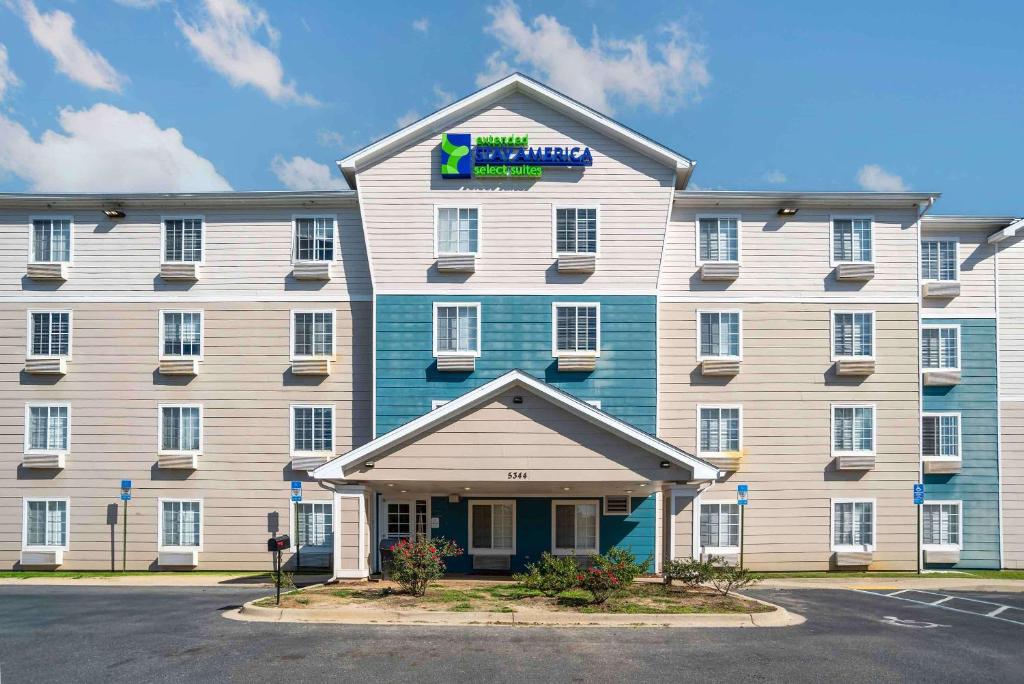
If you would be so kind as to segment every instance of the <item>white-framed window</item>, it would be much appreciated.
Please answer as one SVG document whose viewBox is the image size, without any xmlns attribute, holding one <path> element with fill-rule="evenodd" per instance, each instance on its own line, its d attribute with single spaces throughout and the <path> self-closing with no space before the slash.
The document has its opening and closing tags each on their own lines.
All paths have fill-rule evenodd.
<svg viewBox="0 0 1024 684">
<path fill-rule="evenodd" d="M 631 497 L 628 495 L 608 495 L 603 497 L 604 508 L 603 509 L 603 515 L 608 516 L 628 516 L 631 512 Z"/>
<path fill-rule="evenodd" d="M 927 324 L 922 326 L 921 335 L 921 360 L 922 368 L 929 370 L 959 370 L 961 361 L 960 354 L 960 325 L 945 325 Z"/>
<path fill-rule="evenodd" d="M 599 545 L 599 501 L 595 500 L 578 501 L 554 500 L 552 504 L 552 552 L 556 555 L 588 555 L 598 553 Z"/>
<path fill-rule="evenodd" d="M 710 455 L 740 452 L 742 443 L 742 409 L 738 406 L 718 407 L 698 406 L 698 435 L 699 451 L 701 455 Z"/>
<path fill-rule="evenodd" d="M 958 460 L 962 459 L 961 418 L 959 413 L 929 413 L 922 414 L 922 457 L 927 460 L 943 459 Z"/>
<path fill-rule="evenodd" d="M 313 547 L 327 549 L 332 549 L 334 540 L 333 507 L 333 502 L 296 502 L 295 542 L 299 548 L 306 548 Z"/>
<path fill-rule="evenodd" d="M 434 356 L 449 354 L 469 354 L 480 357 L 481 339 L 481 304 L 473 302 L 457 302 L 451 303 L 435 302 L 433 306 L 434 328 L 433 348 Z"/>
<path fill-rule="evenodd" d="M 332 358 L 335 354 L 335 329 L 336 313 L 333 309 L 323 311 L 292 311 L 292 359 L 311 358 Z"/>
<path fill-rule="evenodd" d="M 162 222 L 163 243 L 162 258 L 163 263 L 194 263 L 199 264 L 203 263 L 204 225 L 204 219 L 200 216 L 191 216 L 187 217 L 163 217 Z"/>
<path fill-rule="evenodd" d="M 958 240 L 954 238 L 944 238 L 942 239 L 922 239 L 921 244 L 921 278 L 925 281 L 959 281 L 959 271 Z"/>
<path fill-rule="evenodd" d="M 552 305 L 553 315 L 553 356 L 580 354 L 600 355 L 600 303 L 565 303 L 557 302 Z"/>
<path fill-rule="evenodd" d="M 71 357 L 72 327 L 72 313 L 68 311 L 29 311 L 27 315 L 28 319 L 28 356 L 33 358 L 54 357 Z"/>
<path fill-rule="evenodd" d="M 476 207 L 435 207 L 435 255 L 474 254 L 479 254 L 480 209 Z"/>
<path fill-rule="evenodd" d="M 851 358 L 874 359 L 875 346 L 874 341 L 875 316 L 873 311 L 832 311 L 832 360 Z"/>
<path fill-rule="evenodd" d="M 202 449 L 202 407 L 198 405 L 160 405 L 159 410 L 160 453 L 178 453 L 199 454 Z"/>
<path fill-rule="evenodd" d="M 73 218 L 69 216 L 40 216 L 30 218 L 29 231 L 29 260 L 33 263 L 69 263 L 73 261 Z"/>
<path fill-rule="evenodd" d="M 51 550 L 67 550 L 69 546 L 69 513 L 70 503 L 68 498 L 56 497 L 33 497 L 23 499 L 23 533 L 22 546 L 26 549 Z"/>
<path fill-rule="evenodd" d="M 708 262 L 740 262 L 740 237 L 741 221 L 739 216 L 697 216 L 698 227 L 697 234 L 697 261 L 698 265 Z"/>
<path fill-rule="evenodd" d="M 739 551 L 740 537 L 740 516 L 739 505 L 734 502 L 701 502 L 699 523 L 700 545 L 704 553 L 711 554 L 735 553 Z"/>
<path fill-rule="evenodd" d="M 873 222 L 871 217 L 832 217 L 832 264 L 849 263 L 869 263 L 873 261 Z"/>
<path fill-rule="evenodd" d="M 203 311 L 160 311 L 160 358 L 202 358 L 203 354 L 202 342 L 203 338 Z"/>
<path fill-rule="evenodd" d="M 960 501 L 929 501 L 922 505 L 922 544 L 924 549 L 960 549 L 962 544 L 962 507 Z"/>
<path fill-rule="evenodd" d="M 553 207 L 555 231 L 555 254 L 594 254 L 598 253 L 599 237 L 599 207 Z"/>
<path fill-rule="evenodd" d="M 742 313 L 738 311 L 698 311 L 699 343 L 698 358 L 702 360 L 718 358 L 741 359 L 742 355 Z"/>
<path fill-rule="evenodd" d="M 516 504 L 514 500 L 471 500 L 469 504 L 469 553 L 476 555 L 516 555 Z"/>
<path fill-rule="evenodd" d="M 202 500 L 197 499 L 191 500 L 167 499 L 162 498 L 158 500 L 159 512 L 159 548 L 164 549 L 202 549 Z"/>
<path fill-rule="evenodd" d="M 334 407 L 329 405 L 292 405 L 291 412 L 292 452 L 332 452 L 334 447 Z"/>
<path fill-rule="evenodd" d="M 334 260 L 335 244 L 335 232 L 336 216 L 295 216 L 293 220 L 294 239 L 293 254 L 293 260 L 298 261 L 329 262 Z"/>
<path fill-rule="evenodd" d="M 871 405 L 833 405 L 832 410 L 832 455 L 843 453 L 874 454 L 876 438 L 875 433 L 875 407 Z"/>
<path fill-rule="evenodd" d="M 871 499 L 832 499 L 831 541 L 833 551 L 874 551 L 876 541 L 875 528 L 875 501 Z"/>
<path fill-rule="evenodd" d="M 25 418 L 25 452 L 49 454 L 60 454 L 69 452 L 71 410 L 68 404 L 27 404 Z"/>
</svg>

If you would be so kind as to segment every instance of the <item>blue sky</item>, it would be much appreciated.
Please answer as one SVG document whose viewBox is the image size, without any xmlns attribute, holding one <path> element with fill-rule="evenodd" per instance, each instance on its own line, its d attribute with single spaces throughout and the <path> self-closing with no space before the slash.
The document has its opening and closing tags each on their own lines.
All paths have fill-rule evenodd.
<svg viewBox="0 0 1024 684">
<path fill-rule="evenodd" d="M 511 70 L 520 70 L 603 110 L 628 125 L 698 161 L 694 186 L 717 189 L 941 191 L 940 213 L 1024 214 L 1024 42 L 1020 38 L 1024 3 L 859 2 L 585 2 L 343 3 L 327 0 L 0 0 L 0 191 L 91 191 L 328 188 L 342 184 L 332 161 Z"/>
</svg>

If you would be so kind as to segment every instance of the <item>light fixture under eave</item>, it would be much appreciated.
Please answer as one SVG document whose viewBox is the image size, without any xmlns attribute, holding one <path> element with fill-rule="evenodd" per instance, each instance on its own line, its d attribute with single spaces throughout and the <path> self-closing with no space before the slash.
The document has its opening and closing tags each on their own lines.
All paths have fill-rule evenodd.
<svg viewBox="0 0 1024 684">
<path fill-rule="evenodd" d="M 107 218 L 114 219 L 123 219 L 126 215 L 124 211 L 119 209 L 105 209 L 103 212 Z"/>
<path fill-rule="evenodd" d="M 790 217 L 796 215 L 799 209 L 795 207 L 780 207 L 777 212 L 778 215 L 784 217 Z"/>
</svg>

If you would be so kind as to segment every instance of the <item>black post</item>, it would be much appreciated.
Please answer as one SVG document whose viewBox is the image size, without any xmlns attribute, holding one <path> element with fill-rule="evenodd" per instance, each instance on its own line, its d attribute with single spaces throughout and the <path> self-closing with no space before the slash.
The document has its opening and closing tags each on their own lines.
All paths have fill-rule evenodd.
<svg viewBox="0 0 1024 684">
<path fill-rule="evenodd" d="M 281 574 L 281 551 L 279 549 L 275 551 L 275 574 L 276 596 L 276 605 L 280 605 L 280 596 Z"/>
</svg>

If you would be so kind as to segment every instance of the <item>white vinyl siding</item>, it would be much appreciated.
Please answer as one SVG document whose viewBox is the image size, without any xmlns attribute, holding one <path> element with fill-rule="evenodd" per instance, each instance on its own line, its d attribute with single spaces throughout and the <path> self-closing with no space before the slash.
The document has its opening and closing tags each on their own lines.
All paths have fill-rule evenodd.
<svg viewBox="0 0 1024 684">
<path fill-rule="evenodd" d="M 959 277 L 958 240 L 921 240 L 921 278 L 926 281 L 957 281 Z"/>
<path fill-rule="evenodd" d="M 27 419 L 26 450 L 35 452 L 52 453 L 59 453 L 68 451 L 70 422 L 69 407 L 64 405 L 30 405 L 27 409 Z"/>
<path fill-rule="evenodd" d="M 873 406 L 833 406 L 833 453 L 848 452 L 862 452 L 873 453 L 875 441 L 875 419 Z"/>
<path fill-rule="evenodd" d="M 173 406 L 162 406 L 160 410 L 160 449 L 164 452 L 183 452 L 192 453 L 201 451 L 201 410 L 199 406 L 177 405 Z"/>
<path fill-rule="evenodd" d="M 68 501 L 64 499 L 27 499 L 24 507 L 25 523 L 24 544 L 25 548 L 53 549 L 68 548 Z"/>
<path fill-rule="evenodd" d="M 479 210 L 475 208 L 464 208 L 442 207 L 437 209 L 437 254 L 478 254 L 479 226 Z"/>
<path fill-rule="evenodd" d="M 556 230 L 556 253 L 561 254 L 569 254 L 596 253 L 598 248 L 598 212 L 596 208 L 555 208 Z"/>
<path fill-rule="evenodd" d="M 961 543 L 961 506 L 959 502 L 935 502 L 922 505 L 922 543 L 926 548 L 959 547 Z"/>
<path fill-rule="evenodd" d="M 30 261 L 37 263 L 47 263 L 70 262 L 72 258 L 72 220 L 64 218 L 38 218 L 32 220 L 30 240 Z"/>
<path fill-rule="evenodd" d="M 699 312 L 700 346 L 699 354 L 700 358 L 741 358 L 741 316 L 739 312 Z"/>
<path fill-rule="evenodd" d="M 334 217 L 297 217 L 295 221 L 295 235 L 294 258 L 298 261 L 334 261 L 335 227 Z"/>
<path fill-rule="evenodd" d="M 164 219 L 164 239 L 163 260 L 167 263 L 201 263 L 203 259 L 203 220 L 199 218 Z"/>
<path fill-rule="evenodd" d="M 833 263 L 855 262 L 864 263 L 873 261 L 872 246 L 872 220 L 868 218 L 834 218 L 832 222 L 832 231 Z"/>
<path fill-rule="evenodd" d="M 70 357 L 71 323 L 71 312 L 30 312 L 30 343 L 29 352 L 32 357 Z"/>
<path fill-rule="evenodd" d="M 739 505 L 734 503 L 701 503 L 700 508 L 700 545 L 706 553 L 722 552 L 738 550 L 740 535 L 740 518 Z"/>
<path fill-rule="evenodd" d="M 296 539 L 299 547 L 318 547 L 332 550 L 334 537 L 333 516 L 333 503 L 300 502 L 296 504 L 297 511 L 296 532 Z"/>
<path fill-rule="evenodd" d="M 959 370 L 960 366 L 959 336 L 959 326 L 935 326 L 933 327 L 924 327 L 921 332 L 921 362 L 923 368 L 934 370 Z"/>
<path fill-rule="evenodd" d="M 327 406 L 292 406 L 293 433 L 292 446 L 292 452 L 308 452 L 333 451 L 334 415 L 333 407 Z"/>
<path fill-rule="evenodd" d="M 714 407 L 699 407 L 699 449 L 702 454 L 716 454 L 740 451 L 741 445 L 740 409 L 735 407 L 724 408 Z"/>
<path fill-rule="evenodd" d="M 162 356 L 167 357 L 197 358 L 202 356 L 202 312 L 162 312 Z"/>
<path fill-rule="evenodd" d="M 469 554 L 515 554 L 515 504 L 511 501 L 494 501 L 484 502 L 472 501 L 470 505 Z"/>
<path fill-rule="evenodd" d="M 197 548 L 201 546 L 201 502 L 194 500 L 161 500 L 161 525 L 160 546 L 174 548 Z"/>
<path fill-rule="evenodd" d="M 873 501 L 833 501 L 832 533 L 832 544 L 833 550 L 873 550 L 875 542 L 874 535 L 874 518 L 875 514 Z"/>
<path fill-rule="evenodd" d="M 597 353 L 599 349 L 599 307 L 595 305 L 555 305 L 555 353 Z"/>
<path fill-rule="evenodd" d="M 739 220 L 735 218 L 699 218 L 698 251 L 698 262 L 739 262 Z"/>
<path fill-rule="evenodd" d="M 833 312 L 833 358 L 870 358 L 874 356 L 874 316 L 873 312 Z"/>
<path fill-rule="evenodd" d="M 554 509 L 553 532 L 553 549 L 555 553 L 580 555 L 598 553 L 598 502 L 564 502 L 554 501 L 553 505 Z"/>
<path fill-rule="evenodd" d="M 293 341 L 292 354 L 294 358 L 333 357 L 335 345 L 334 334 L 335 315 L 333 311 L 321 311 L 317 312 L 293 312 Z"/>
<path fill-rule="evenodd" d="M 437 304 L 435 308 L 435 354 L 479 354 L 480 314 L 480 308 L 478 304 L 470 304 L 466 305 L 458 304 L 447 305 Z"/>
<path fill-rule="evenodd" d="M 922 418 L 922 457 L 928 458 L 961 459 L 960 446 L 961 439 L 960 414 L 924 414 Z"/>
</svg>

